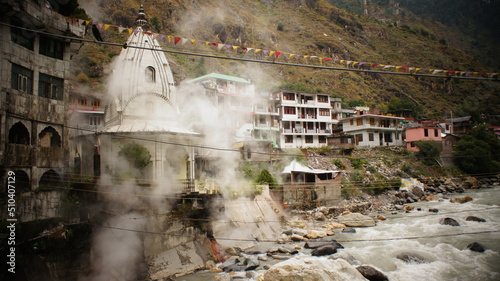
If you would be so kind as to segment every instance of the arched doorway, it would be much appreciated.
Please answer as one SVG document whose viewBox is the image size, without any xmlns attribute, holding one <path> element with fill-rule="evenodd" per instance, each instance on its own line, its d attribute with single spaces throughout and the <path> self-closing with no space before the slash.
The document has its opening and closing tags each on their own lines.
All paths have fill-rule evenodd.
<svg viewBox="0 0 500 281">
<path fill-rule="evenodd" d="M 40 145 L 42 147 L 61 147 L 61 138 L 59 134 L 53 127 L 49 126 L 48 126 L 41 131 L 39 135 Z"/>
<path fill-rule="evenodd" d="M 53 170 L 49 170 L 44 173 L 40 179 L 39 184 L 39 188 L 46 188 L 61 187 L 63 184 L 62 180 L 59 174 Z"/>
<path fill-rule="evenodd" d="M 9 141 L 9 143 L 18 144 L 29 145 L 30 143 L 30 135 L 28 130 L 23 123 L 19 122 L 17 122 L 10 128 L 8 137 Z"/>
</svg>

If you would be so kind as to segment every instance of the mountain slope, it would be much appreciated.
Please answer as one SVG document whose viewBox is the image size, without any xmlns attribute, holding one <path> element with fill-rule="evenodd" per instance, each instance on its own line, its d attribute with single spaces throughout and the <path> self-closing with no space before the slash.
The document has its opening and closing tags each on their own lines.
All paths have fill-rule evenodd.
<svg viewBox="0 0 500 281">
<path fill-rule="evenodd" d="M 152 2 L 145 2 L 144 6 L 156 32 L 186 38 L 282 52 L 365 62 L 452 70 L 489 72 L 494 70 L 479 62 L 472 56 L 448 44 L 455 39 L 442 40 L 445 33 L 448 38 L 461 38 L 450 29 L 437 21 L 430 21 L 411 15 L 413 25 L 397 24 L 391 20 L 349 13 L 324 0 L 291 0 L 234 1 L 224 0 L 214 1 L 160 0 Z M 269 92 L 284 87 L 321 92 L 341 97 L 345 100 L 361 99 L 369 106 L 385 109 L 388 101 L 394 97 L 409 99 L 420 107 L 420 116 L 437 119 L 446 118 L 452 110 L 457 114 L 480 109 L 481 113 L 500 114 L 500 110 L 494 105 L 500 103 L 498 82 L 461 81 L 436 78 L 416 78 L 377 74 L 369 74 L 288 66 L 268 65 L 180 55 L 169 55 L 175 76 L 178 81 L 211 72 L 217 72 L 249 78 L 257 85 L 258 90 Z M 142 1 L 134 0 L 109 0 L 98 2 L 98 9 L 88 8 L 84 2 L 79 2 L 94 19 L 100 22 L 131 26 Z M 164 48 L 229 56 L 254 57 L 259 55 L 226 51 L 199 44 L 179 46 L 165 43 Z M 103 67 L 101 73 L 90 79 L 97 87 L 105 81 L 105 69 L 110 57 L 120 49 L 103 50 L 110 53 L 104 60 L 92 62 Z M 87 43 L 80 57 L 99 48 L 103 52 L 102 48 Z M 125 40 L 124 36 L 109 34 L 106 40 Z M 79 69 L 85 73 L 85 66 Z"/>
</svg>

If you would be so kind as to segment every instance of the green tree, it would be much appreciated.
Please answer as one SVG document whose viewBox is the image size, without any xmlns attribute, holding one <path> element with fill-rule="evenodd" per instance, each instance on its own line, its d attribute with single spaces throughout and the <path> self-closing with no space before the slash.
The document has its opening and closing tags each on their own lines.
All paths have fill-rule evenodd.
<svg viewBox="0 0 500 281">
<path fill-rule="evenodd" d="M 419 117 L 420 113 L 420 111 L 419 107 L 416 103 L 411 100 L 407 98 L 404 98 L 392 97 L 388 103 L 387 108 L 389 112 L 395 112 L 403 110 L 408 110 L 411 112 L 411 116 L 415 118 Z"/>
<path fill-rule="evenodd" d="M 438 146 L 437 146 L 436 142 L 432 141 L 417 141 L 416 144 L 419 150 L 417 153 L 417 157 L 424 163 L 428 165 L 432 165 L 436 164 L 436 163 L 435 159 L 440 156 L 440 151 Z"/>
<path fill-rule="evenodd" d="M 260 173 L 255 180 L 255 184 L 269 184 L 269 187 L 272 188 L 276 188 L 277 186 L 277 181 L 271 174 L 267 169 L 262 169 Z"/>
<path fill-rule="evenodd" d="M 119 152 L 118 155 L 123 157 L 135 168 L 140 171 L 141 171 L 152 162 L 151 159 L 151 155 L 147 148 L 142 145 L 135 143 L 125 145 Z"/>
<path fill-rule="evenodd" d="M 457 166 L 464 172 L 471 174 L 496 173 L 500 172 L 500 140 L 492 133 L 487 131 L 487 127 L 485 125 L 481 125 L 474 128 L 471 134 L 462 136 L 454 148 L 454 155 Z"/>
</svg>

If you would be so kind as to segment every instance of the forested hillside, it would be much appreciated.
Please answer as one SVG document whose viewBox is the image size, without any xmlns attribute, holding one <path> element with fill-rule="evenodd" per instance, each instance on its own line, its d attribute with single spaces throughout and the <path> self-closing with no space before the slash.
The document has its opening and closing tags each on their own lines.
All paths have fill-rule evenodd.
<svg viewBox="0 0 500 281">
<path fill-rule="evenodd" d="M 456 32 L 463 26 L 458 23 L 437 19 L 441 6 L 431 5 L 432 1 L 421 1 L 425 4 L 416 8 L 415 1 L 367 1 L 369 10 L 368 15 L 363 15 L 363 1 L 294 0 L 290 1 L 276 0 L 248 1 L 211 0 L 203 1 L 171 0 L 147 1 L 127 0 L 87 1 L 78 1 L 93 21 L 127 27 L 132 26 L 142 3 L 156 33 L 190 39 L 199 42 L 211 42 L 298 55 L 352 61 L 429 69 L 440 69 L 460 71 L 497 72 L 493 58 L 489 62 L 477 54 L 487 55 L 490 51 L 499 49 L 494 40 L 478 42 L 477 51 L 472 53 L 467 42 L 479 41 L 476 37 L 486 22 L 484 18 L 478 19 L 480 12 L 486 10 L 485 6 L 470 14 L 470 22 L 474 22 L 475 32 Z M 500 109 L 496 105 L 500 103 L 500 83 L 495 81 L 475 81 L 424 77 L 420 78 L 382 74 L 260 64 L 176 54 L 168 54 L 177 82 L 211 72 L 217 72 L 252 79 L 259 91 L 268 92 L 283 88 L 326 93 L 343 98 L 347 102 L 351 101 L 386 111 L 389 100 L 412 108 L 416 118 L 445 119 L 453 111 L 455 116 L 461 115 L 500 114 Z M 74 87 L 89 87 L 95 91 L 104 91 L 108 66 L 114 56 L 120 52 L 120 48 L 87 43 L 74 61 Z M 161 42 L 162 48 L 232 57 L 247 57 L 270 60 L 260 54 L 215 48 L 204 44 L 173 44 L 166 41 Z M 104 40 L 123 43 L 128 36 L 127 31 L 119 34 L 110 30 L 102 31 Z M 320 65 L 327 63 L 301 59 L 296 62 Z M 444 9 L 442 13 L 453 13 L 458 7 L 454 9 Z M 470 1 L 495 4 L 499 1 Z M 92 34 L 87 34 L 88 39 L 93 39 Z M 359 4 L 347 6 L 348 2 Z"/>
</svg>

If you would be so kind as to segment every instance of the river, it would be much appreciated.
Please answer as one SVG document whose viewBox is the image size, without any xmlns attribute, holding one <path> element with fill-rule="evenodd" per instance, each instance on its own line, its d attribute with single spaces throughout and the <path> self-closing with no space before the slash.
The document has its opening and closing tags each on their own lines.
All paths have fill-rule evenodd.
<svg viewBox="0 0 500 281">
<path fill-rule="evenodd" d="M 387 220 L 378 222 L 376 226 L 367 228 L 356 228 L 357 233 L 337 233 L 334 238 L 346 248 L 339 250 L 339 253 L 350 255 L 361 264 L 372 265 L 384 272 L 391 280 L 405 281 L 426 280 L 500 280 L 500 187 L 486 189 L 468 190 L 463 194 L 456 194 L 451 197 L 472 196 L 473 201 L 465 203 L 452 203 L 448 200 L 413 203 L 415 209 L 409 213 L 385 214 Z M 178 278 L 177 280 L 216 280 L 217 274 L 201 272 Z M 406 263 L 395 257 L 403 253 L 416 254 L 425 259 L 424 263 Z M 439 220 L 448 216 L 459 222 L 460 226 L 440 225 Z M 466 249 L 468 244 L 478 242 L 487 250 L 484 252 L 476 252 Z M 466 221 L 467 216 L 475 216 L 486 220 L 486 222 Z M 429 212 L 429 208 L 439 209 L 439 213 Z M 306 258 L 308 255 L 299 254 Z"/>
<path fill-rule="evenodd" d="M 363 264 L 374 265 L 386 273 L 390 280 L 500 280 L 500 187 L 487 189 L 469 190 L 464 194 L 454 195 L 459 196 L 470 195 L 474 201 L 462 204 L 449 202 L 449 200 L 414 203 L 415 210 L 408 213 L 387 216 L 387 220 L 378 222 L 377 226 L 369 228 L 358 228 L 357 233 L 351 234 L 344 233 L 337 235 L 336 239 L 346 247 L 343 251 L 350 254 Z M 425 258 L 428 262 L 424 263 L 406 263 L 396 258 L 399 253 L 416 253 Z M 484 253 L 474 252 L 466 249 L 467 245 L 473 242 L 478 242 L 487 249 Z M 451 217 L 459 222 L 460 226 L 440 225 L 439 220 L 446 217 Z M 482 218 L 487 222 L 466 221 L 466 217 L 471 215 Z M 429 207 L 439 209 L 438 213 L 428 212 Z M 419 207 L 423 211 L 416 211 Z"/>
</svg>

